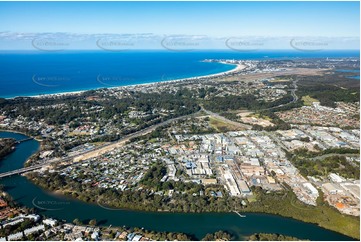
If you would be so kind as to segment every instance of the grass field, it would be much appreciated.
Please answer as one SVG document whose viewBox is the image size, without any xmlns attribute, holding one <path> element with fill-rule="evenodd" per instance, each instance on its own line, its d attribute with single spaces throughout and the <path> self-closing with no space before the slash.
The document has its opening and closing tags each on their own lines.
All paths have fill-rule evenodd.
<svg viewBox="0 0 361 242">
<path fill-rule="evenodd" d="M 284 82 L 289 82 L 292 80 L 286 79 L 281 79 L 283 78 L 280 79 L 276 78 L 273 80 L 268 81 L 273 83 Z"/>
<path fill-rule="evenodd" d="M 232 124 L 228 123 L 216 118 L 212 117 L 210 117 L 210 119 L 209 123 L 211 126 L 213 128 L 220 132 L 225 132 L 232 131 L 243 130 L 238 127 Z"/>
<path fill-rule="evenodd" d="M 313 98 L 308 95 L 307 96 L 303 96 L 302 99 L 303 103 L 305 104 L 303 105 L 310 106 L 311 106 L 313 102 L 319 102 L 318 100 Z"/>
</svg>

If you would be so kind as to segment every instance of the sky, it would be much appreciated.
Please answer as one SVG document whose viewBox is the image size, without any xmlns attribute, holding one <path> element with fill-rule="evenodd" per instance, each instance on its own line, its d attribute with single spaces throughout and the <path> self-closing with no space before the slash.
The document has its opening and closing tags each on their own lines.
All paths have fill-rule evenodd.
<svg viewBox="0 0 361 242">
<path fill-rule="evenodd" d="M 168 48 L 172 49 L 199 48 L 224 48 L 253 49 L 258 48 L 271 49 L 298 48 L 359 49 L 360 21 L 360 2 L 0 2 L 0 49 L 30 49 L 35 47 L 44 48 L 59 48 L 89 49 L 102 47 L 115 49 L 120 48 L 137 49 Z"/>
</svg>

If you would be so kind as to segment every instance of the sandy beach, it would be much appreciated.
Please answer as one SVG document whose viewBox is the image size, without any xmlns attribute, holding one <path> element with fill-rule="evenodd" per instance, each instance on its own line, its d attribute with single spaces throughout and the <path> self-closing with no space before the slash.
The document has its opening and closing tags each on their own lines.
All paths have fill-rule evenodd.
<svg viewBox="0 0 361 242">
<path fill-rule="evenodd" d="M 186 81 L 192 81 L 207 78 L 209 78 L 220 77 L 241 71 L 246 67 L 242 64 L 232 64 L 220 61 L 219 63 L 230 65 L 234 65 L 236 67 L 233 69 L 228 71 L 207 75 L 177 79 L 166 80 L 163 78 L 159 81 L 152 82 L 139 84 L 128 85 L 124 86 L 108 87 L 104 87 L 92 89 L 76 91 L 63 92 L 50 94 L 33 95 L 25 96 L 20 96 L 9 98 L 5 98 L 8 99 L 13 99 L 19 97 L 43 98 L 54 97 L 60 97 L 64 96 L 75 95 L 83 93 L 87 91 L 93 90 L 104 89 L 121 89 L 134 87 L 149 86 L 161 84 L 176 83 Z"/>
</svg>

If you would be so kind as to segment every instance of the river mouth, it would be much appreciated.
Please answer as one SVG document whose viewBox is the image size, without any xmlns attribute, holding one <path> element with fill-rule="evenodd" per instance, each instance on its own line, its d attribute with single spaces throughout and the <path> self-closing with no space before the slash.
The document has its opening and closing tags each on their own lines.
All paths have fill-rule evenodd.
<svg viewBox="0 0 361 242">
<path fill-rule="evenodd" d="M 234 213 L 181 213 L 159 212 L 149 212 L 113 209 L 95 204 L 86 203 L 75 199 L 70 199 L 62 195 L 51 193 L 42 189 L 31 182 L 26 177 L 16 175 L 0 179 L 0 181 L 6 192 L 10 194 L 16 203 L 35 209 L 36 213 L 70 222 L 77 218 L 86 223 L 92 219 L 96 219 L 99 225 L 110 226 L 123 226 L 143 228 L 148 230 L 177 232 L 181 232 L 193 235 L 198 239 L 202 238 L 208 233 L 212 233 L 221 230 L 227 231 L 235 236 L 234 240 L 245 240 L 250 235 L 254 233 L 276 233 L 295 237 L 302 239 L 325 241 L 345 240 L 346 241 L 353 239 L 344 235 L 328 230 L 322 228 L 316 225 L 274 215 L 257 213 L 245 213 L 246 217 L 241 217 Z M 16 150 L 0 162 L 0 172 L 22 168 L 25 161 L 34 153 L 39 149 L 39 143 L 35 140 L 30 140 L 16 145 Z M 9 132 L 0 132 L 0 137 L 8 137 L 19 140 L 27 137 L 21 134 Z"/>
</svg>

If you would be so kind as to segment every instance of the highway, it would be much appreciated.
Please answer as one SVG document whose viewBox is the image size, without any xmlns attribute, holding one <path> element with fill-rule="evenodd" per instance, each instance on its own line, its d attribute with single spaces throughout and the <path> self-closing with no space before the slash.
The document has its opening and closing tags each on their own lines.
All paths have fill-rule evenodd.
<svg viewBox="0 0 361 242">
<path fill-rule="evenodd" d="M 19 174 L 27 172 L 38 169 L 42 168 L 43 164 L 39 165 L 36 165 L 32 166 L 19 169 L 3 173 L 0 174 L 0 178 L 1 178 L 17 174 Z"/>
<path fill-rule="evenodd" d="M 250 125 L 242 124 L 228 119 L 224 117 L 212 112 L 207 110 L 202 107 L 198 112 L 192 114 L 186 115 L 171 119 L 165 121 L 158 124 L 153 125 L 146 128 L 125 136 L 119 140 L 99 146 L 94 149 L 85 151 L 72 156 L 61 158 L 56 158 L 43 163 L 3 173 L 0 173 L 0 179 L 11 175 L 20 174 L 31 171 L 36 170 L 54 163 L 67 163 L 71 164 L 79 162 L 88 159 L 93 158 L 117 148 L 121 147 L 128 141 L 133 138 L 148 134 L 156 129 L 156 128 L 167 125 L 174 121 L 198 115 L 202 111 L 206 112 L 209 115 L 219 119 L 223 121 L 237 126 L 246 129 L 250 129 L 251 127 Z M 25 140 L 29 140 L 33 138 L 29 138 Z"/>
<path fill-rule="evenodd" d="M 0 173 L 0 179 L 8 176 L 20 174 L 31 171 L 36 170 L 54 163 L 59 163 L 70 162 L 74 163 L 79 162 L 83 160 L 92 158 L 96 157 L 113 149 L 120 147 L 125 143 L 131 139 L 147 134 L 155 130 L 156 128 L 167 125 L 174 121 L 194 116 L 200 113 L 200 111 L 192 114 L 186 115 L 171 119 L 165 121 L 158 124 L 153 125 L 146 128 L 125 136 L 118 140 L 98 147 L 94 149 L 85 151 L 81 153 L 72 156 L 61 158 L 56 158 L 44 163 L 30 166 L 11 171 Z M 28 141 L 33 138 L 29 138 Z"/>
<path fill-rule="evenodd" d="M 272 107 L 263 109 L 255 110 L 253 111 L 258 112 L 263 111 L 270 110 L 282 107 L 293 103 L 297 102 L 299 98 L 298 97 L 296 94 L 296 92 L 298 88 L 297 84 L 298 80 L 294 80 L 292 83 L 293 87 L 293 89 L 290 89 L 291 94 L 293 99 L 289 102 L 284 104 L 281 104 L 277 106 Z"/>
</svg>

